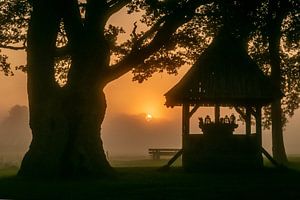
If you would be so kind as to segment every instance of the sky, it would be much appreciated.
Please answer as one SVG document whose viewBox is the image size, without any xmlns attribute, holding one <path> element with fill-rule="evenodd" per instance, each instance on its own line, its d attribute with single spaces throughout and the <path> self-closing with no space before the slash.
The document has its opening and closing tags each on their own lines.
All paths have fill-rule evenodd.
<svg viewBox="0 0 300 200">
<path fill-rule="evenodd" d="M 174 148 L 181 148 L 181 107 L 170 108 L 164 107 L 165 99 L 163 95 L 179 81 L 189 68 L 185 65 L 179 72 L 177 76 L 160 73 L 154 75 L 153 77 L 141 84 L 132 81 L 132 74 L 129 73 L 122 77 L 112 82 L 105 88 L 105 92 L 108 106 L 105 119 L 102 126 L 102 137 L 105 149 L 111 155 L 147 155 L 148 148 L 157 148 L 161 147 Z M 17 105 L 28 106 L 26 86 L 26 76 L 23 72 L 17 71 L 13 77 L 6 77 L 0 74 L 0 138 L 2 133 L 9 130 L 2 125 L 13 118 L 10 111 L 13 106 Z M 284 134 L 287 154 L 300 154 L 300 127 L 299 123 L 300 115 L 300 111 L 297 110 L 294 117 L 289 121 Z M 212 115 L 212 109 L 206 109 L 200 108 L 194 115 L 191 121 L 191 133 L 199 133 L 198 123 L 197 118 L 206 116 L 208 114 Z M 123 13 L 113 17 L 110 22 L 117 25 L 124 25 L 125 30 L 128 32 L 133 29 L 133 20 L 127 20 Z M 24 64 L 26 60 L 26 56 L 24 52 L 10 52 L 10 61 L 14 64 Z M 270 151 L 271 148 L 270 131 L 263 131 L 263 145 Z M 27 149 L 29 144 L 30 132 L 26 122 L 19 125 L 23 126 L 26 142 L 21 144 Z M 221 116 L 233 112 L 223 108 L 221 110 Z M 244 132 L 244 126 L 240 123 L 237 132 Z M 151 117 L 146 118 L 147 113 Z"/>
</svg>

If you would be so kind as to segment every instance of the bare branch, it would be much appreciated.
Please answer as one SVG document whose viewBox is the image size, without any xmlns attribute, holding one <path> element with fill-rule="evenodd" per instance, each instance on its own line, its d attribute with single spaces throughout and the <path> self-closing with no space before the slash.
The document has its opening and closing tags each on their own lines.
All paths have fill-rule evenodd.
<svg viewBox="0 0 300 200">
<path fill-rule="evenodd" d="M 136 32 L 137 27 L 137 23 L 136 20 L 134 23 L 134 27 L 132 33 L 132 34 L 134 38 L 134 40 L 138 40 L 136 39 L 138 38 Z"/>
<path fill-rule="evenodd" d="M 139 38 L 135 41 L 134 41 L 135 43 L 133 45 L 133 49 L 136 50 L 140 49 L 141 48 L 141 44 L 148 38 L 157 31 L 158 31 L 158 29 L 162 26 L 166 19 L 166 17 L 163 17 L 161 18 L 147 31 Z M 134 28 L 132 32 L 134 35 L 135 33 L 135 29 L 137 28 Z"/>
</svg>

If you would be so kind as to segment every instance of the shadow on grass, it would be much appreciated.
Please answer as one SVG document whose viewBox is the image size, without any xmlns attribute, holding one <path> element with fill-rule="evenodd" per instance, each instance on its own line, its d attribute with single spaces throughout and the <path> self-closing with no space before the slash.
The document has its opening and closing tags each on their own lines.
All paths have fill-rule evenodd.
<svg viewBox="0 0 300 200">
<path fill-rule="evenodd" d="M 156 167 L 116 167 L 117 175 L 114 179 L 92 180 L 83 179 L 77 180 L 29 180 L 16 177 L 17 169 L 10 169 L 0 170 L 0 198 L 13 199 L 132 199 L 150 199 L 154 200 L 159 199 L 300 199 L 299 189 L 300 187 L 300 171 L 292 170 L 280 170 L 273 168 L 267 167 L 261 170 L 253 171 L 225 172 L 209 172 L 185 173 L 181 167 L 173 167 L 167 172 L 158 172 Z"/>
</svg>

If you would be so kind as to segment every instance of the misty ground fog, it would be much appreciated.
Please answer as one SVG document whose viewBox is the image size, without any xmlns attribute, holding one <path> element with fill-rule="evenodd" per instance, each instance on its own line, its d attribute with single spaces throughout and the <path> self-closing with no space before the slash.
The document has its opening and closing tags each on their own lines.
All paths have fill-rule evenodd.
<svg viewBox="0 0 300 200">
<path fill-rule="evenodd" d="M 28 108 L 25 106 L 16 105 L 11 108 L 6 117 L 3 118 L 0 122 L 0 162 L 8 162 L 19 163 L 24 153 L 27 150 L 31 140 L 31 136 L 29 127 L 28 123 Z"/>
<path fill-rule="evenodd" d="M 134 115 L 122 114 L 108 115 L 102 127 L 103 131 L 102 137 L 104 144 L 105 150 L 109 155 L 109 157 L 134 157 L 141 156 L 148 157 L 148 148 L 160 148 L 165 147 L 180 148 L 181 144 L 180 121 L 169 121 L 165 119 L 152 118 L 150 122 L 145 119 L 145 114 Z M 4 118 L 0 120 L 0 163 L 11 163 L 15 165 L 19 164 L 24 154 L 28 149 L 31 139 L 31 134 L 29 126 L 28 108 L 26 106 L 14 105 Z"/>
<path fill-rule="evenodd" d="M 154 118 L 150 121 L 145 120 L 146 114 L 144 113 L 135 115 L 122 113 L 108 113 L 102 126 L 103 131 L 102 136 L 105 150 L 111 159 L 115 157 L 124 157 L 129 159 L 144 156 L 142 157 L 151 159 L 148 153 L 148 148 L 181 148 L 181 118 L 180 114 L 173 118 Z M 0 119 L 0 163 L 9 163 L 15 165 L 19 165 L 24 154 L 27 150 L 30 144 L 31 138 L 31 134 L 29 126 L 28 108 L 26 106 L 14 105 L 5 116 Z M 291 119 L 289 125 L 285 131 L 285 141 L 287 154 L 300 154 L 300 148 L 299 144 L 300 138 L 300 134 L 297 128 L 297 119 Z M 270 131 L 264 131 L 263 138 L 264 136 L 263 145 L 271 153 L 271 135 Z M 195 133 L 195 132 L 199 131 L 195 120 L 191 122 L 191 131 Z"/>
</svg>

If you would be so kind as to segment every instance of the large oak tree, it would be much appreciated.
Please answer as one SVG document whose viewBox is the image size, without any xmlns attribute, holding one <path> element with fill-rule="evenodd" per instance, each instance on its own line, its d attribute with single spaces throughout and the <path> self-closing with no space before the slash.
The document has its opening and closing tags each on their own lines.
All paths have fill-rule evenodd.
<svg viewBox="0 0 300 200">
<path fill-rule="evenodd" d="M 299 48 L 300 42 L 299 30 L 297 28 L 297 24 L 299 24 L 300 6 L 299 2 L 294 0 L 275 0 L 273 1 L 261 1 L 260 10 L 258 16 L 260 16 L 256 23 L 256 30 L 252 33 L 254 36 L 253 43 L 255 44 L 251 47 L 250 53 L 269 76 L 270 74 L 273 84 L 282 89 L 285 96 L 280 100 L 274 101 L 271 106 L 265 108 L 265 117 L 264 124 L 266 128 L 272 128 L 272 149 L 274 158 L 281 163 L 287 163 L 287 157 L 284 145 L 284 135 L 283 130 L 288 121 L 288 118 L 293 116 L 296 109 L 299 108 L 300 102 L 299 94 L 300 92 L 300 67 L 299 62 L 300 52 Z"/>
<path fill-rule="evenodd" d="M 113 172 L 105 156 L 100 135 L 102 122 L 105 116 L 106 102 L 103 90 L 107 84 L 130 71 L 134 73 L 134 80 L 141 82 L 150 77 L 155 72 L 167 71 L 172 74 L 176 74 L 179 67 L 187 63 L 192 63 L 208 44 L 218 31 L 229 27 L 230 32 L 243 39 L 246 47 L 249 35 L 254 32 L 257 24 L 255 20 L 262 21 L 259 8 L 263 6 L 256 1 L 252 4 L 244 1 L 188 0 L 133 0 L 108 0 L 104 1 L 94 0 L 81 1 L 73 0 L 28 0 L 9 0 L 1 3 L 1 29 L 0 38 L 1 48 L 16 49 L 27 49 L 27 66 L 18 66 L 28 72 L 28 91 L 30 114 L 30 126 L 32 131 L 33 139 L 29 150 L 24 157 L 19 174 L 25 176 L 71 176 L 82 175 L 103 176 Z M 118 35 L 124 32 L 122 28 L 107 24 L 110 17 L 123 8 L 130 13 L 140 12 L 141 20 L 149 29 L 137 32 L 138 23 L 134 24 L 129 39 L 121 44 L 117 42 Z M 1 55 L 1 68 L 6 74 L 10 73 L 7 56 Z"/>
<path fill-rule="evenodd" d="M 100 137 L 101 125 L 105 115 L 106 102 L 103 90 L 108 83 L 118 78 L 133 69 L 136 80 L 142 81 L 156 71 L 166 70 L 170 73 L 176 73 L 176 69 L 187 61 L 191 53 L 175 52 L 175 41 L 183 41 L 182 46 L 186 46 L 186 38 L 179 29 L 176 39 L 174 34 L 180 26 L 189 21 L 193 16 L 197 7 L 206 2 L 200 1 L 158 2 L 161 5 L 149 5 L 156 1 L 145 2 L 141 1 L 113 0 L 102 1 L 96 0 L 89 0 L 85 2 L 79 2 L 75 0 L 48 0 L 40 1 L 34 0 L 30 1 L 11 1 L 3 2 L 2 13 L 5 18 L 2 23 L 7 25 L 7 33 L 2 35 L 10 35 L 12 39 L 3 38 L 3 48 L 18 49 L 26 48 L 27 54 L 28 93 L 30 113 L 30 126 L 33 137 L 30 147 L 22 162 L 19 175 L 47 177 L 86 175 L 101 176 L 109 174 L 113 171 L 106 159 Z M 129 12 L 135 12 L 142 9 L 146 12 L 143 19 L 148 21 L 149 30 L 140 33 L 134 28 L 128 41 L 122 44 L 116 44 L 116 37 L 123 30 L 113 26 L 107 26 L 107 22 L 111 16 L 125 6 L 127 4 Z M 26 46 L 22 46 L 21 41 L 26 34 Z M 55 79 L 61 75 L 63 79 L 63 84 Z M 14 9 L 20 10 L 20 15 L 14 15 Z M 8 72 L 8 66 L 3 65 L 3 70 Z M 113 56 L 117 56 L 120 58 L 111 61 Z M 24 33 L 26 26 L 28 21 L 28 31 Z M 7 58 L 2 55 L 4 64 Z"/>
</svg>

